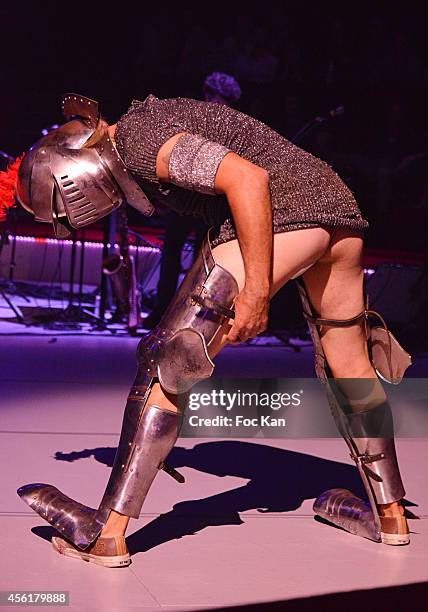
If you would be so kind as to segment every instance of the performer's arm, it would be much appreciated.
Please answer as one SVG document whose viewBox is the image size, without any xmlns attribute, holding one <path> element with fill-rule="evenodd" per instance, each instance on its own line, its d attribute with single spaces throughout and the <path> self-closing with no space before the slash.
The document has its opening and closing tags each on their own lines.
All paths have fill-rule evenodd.
<svg viewBox="0 0 428 612">
<path fill-rule="evenodd" d="M 245 270 L 245 286 L 235 301 L 235 321 L 227 337 L 231 341 L 252 337 L 266 329 L 271 278 L 272 250 L 272 213 L 269 186 L 269 177 L 267 171 L 232 152 L 224 153 L 216 171 L 212 192 L 226 195 L 236 227 Z M 171 181 L 170 155 L 175 145 L 183 134 L 180 133 L 168 140 L 160 149 L 157 157 L 156 172 L 160 181 Z M 223 151 L 218 151 L 220 157 Z"/>
<path fill-rule="evenodd" d="M 271 284 L 272 252 L 272 211 L 269 186 L 269 177 L 268 172 L 232 152 L 225 156 L 218 168 L 215 180 L 216 191 L 226 195 L 234 220 L 245 270 L 245 287 L 235 300 L 236 322 L 228 334 L 228 339 L 234 343 L 239 336 L 243 339 L 254 336 L 267 328 L 268 304 Z"/>
</svg>

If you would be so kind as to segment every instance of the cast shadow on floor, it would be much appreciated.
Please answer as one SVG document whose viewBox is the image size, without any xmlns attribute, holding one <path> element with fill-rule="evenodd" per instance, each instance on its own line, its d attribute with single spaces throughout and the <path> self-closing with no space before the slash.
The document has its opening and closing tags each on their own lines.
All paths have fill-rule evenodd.
<svg viewBox="0 0 428 612">
<path fill-rule="evenodd" d="M 201 443 L 190 449 L 176 447 L 171 451 L 167 463 L 177 469 L 188 467 L 220 477 L 233 476 L 249 480 L 245 485 L 206 498 L 189 500 L 175 504 L 170 511 L 156 518 L 139 530 L 126 538 L 130 553 L 144 552 L 163 543 L 186 536 L 195 534 L 207 527 L 223 525 L 239 525 L 244 523 L 239 513 L 250 511 L 264 513 L 282 513 L 298 509 L 304 500 L 316 498 L 321 492 L 331 488 L 342 487 L 351 490 L 360 497 L 366 497 L 358 472 L 354 466 L 272 446 L 251 442 L 227 440 Z M 56 460 L 72 461 L 93 456 L 98 461 L 110 467 L 113 465 L 116 448 L 102 447 L 64 454 L 56 453 Z M 35 528 L 40 536 L 48 538 L 52 528 Z"/>
</svg>

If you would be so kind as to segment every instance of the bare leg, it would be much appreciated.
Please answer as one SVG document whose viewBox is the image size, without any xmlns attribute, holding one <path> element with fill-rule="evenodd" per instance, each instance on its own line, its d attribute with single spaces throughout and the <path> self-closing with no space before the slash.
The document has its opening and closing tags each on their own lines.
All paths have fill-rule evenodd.
<svg viewBox="0 0 428 612">
<path fill-rule="evenodd" d="M 328 247 L 332 233 L 322 228 L 311 228 L 309 229 L 274 234 L 273 253 L 273 283 L 271 297 L 289 280 L 313 264 L 321 257 Z M 233 240 L 219 245 L 213 249 L 213 253 L 215 261 L 233 274 L 238 283 L 239 289 L 243 289 L 245 278 L 244 267 L 238 241 Z M 183 398 L 165 393 L 159 383 L 154 383 L 146 405 L 153 404 L 172 410 L 178 410 L 178 406 L 183 404 Z M 124 535 L 129 521 L 127 516 L 111 511 L 108 519 L 101 533 L 105 537 L 109 536 Z M 208 347 L 209 357 L 214 358 L 227 342 L 226 338 L 231 326 L 226 320 Z"/>
<path fill-rule="evenodd" d="M 315 264 L 328 248 L 331 237 L 331 231 L 321 228 L 306 229 L 280 233 L 274 235 L 273 246 L 273 279 L 271 293 L 271 298 L 291 279 L 298 276 L 306 269 Z M 234 275 L 238 283 L 240 291 L 243 287 L 245 280 L 245 271 L 237 239 L 219 245 L 213 249 L 213 254 L 217 263 L 221 265 Z M 226 321 L 224 325 L 212 340 L 208 348 L 211 359 L 215 356 L 227 342 L 226 337 L 232 326 Z"/>
<path fill-rule="evenodd" d="M 312 304 L 320 318 L 335 319 L 348 319 L 358 314 L 364 309 L 363 296 L 363 271 L 361 267 L 362 238 L 345 229 L 337 229 L 328 249 L 316 264 L 304 273 L 303 277 Z M 370 362 L 363 324 L 347 327 L 321 327 L 320 332 L 322 346 L 333 376 L 340 379 L 361 378 L 377 379 L 377 375 Z M 389 504 L 379 505 L 380 516 L 394 516 L 403 514 L 403 508 L 400 502 L 394 502 Z M 380 382 L 377 390 L 378 396 L 386 398 Z"/>
</svg>

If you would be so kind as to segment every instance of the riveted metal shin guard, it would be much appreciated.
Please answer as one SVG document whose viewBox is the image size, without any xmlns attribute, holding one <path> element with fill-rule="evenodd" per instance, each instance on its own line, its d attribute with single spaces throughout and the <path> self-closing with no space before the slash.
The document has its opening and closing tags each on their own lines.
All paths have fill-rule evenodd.
<svg viewBox="0 0 428 612">
<path fill-rule="evenodd" d="M 394 443 L 393 422 L 391 409 L 379 379 L 334 379 L 329 368 L 322 346 L 318 326 L 322 320 L 324 325 L 348 326 L 356 324 L 364 317 L 364 313 L 347 321 L 328 321 L 317 319 L 312 310 L 303 282 L 299 279 L 298 286 L 300 295 L 314 345 L 316 373 L 325 388 L 333 417 L 339 430 L 350 450 L 351 457 L 355 461 L 367 493 L 369 503 L 360 499 L 349 491 L 342 489 L 332 489 L 321 494 L 314 503 L 314 511 L 322 517 L 354 534 L 381 542 L 381 531 L 377 505 L 400 500 L 405 493 L 399 470 Z"/>
<path fill-rule="evenodd" d="M 215 263 L 207 236 L 195 261 L 185 277 L 171 304 L 157 327 L 141 341 L 137 350 L 138 370 L 126 404 L 119 443 L 109 481 L 98 509 L 88 507 L 66 496 L 54 486 L 41 483 L 29 484 L 19 488 L 18 493 L 25 502 L 79 548 L 84 549 L 99 535 L 112 510 L 137 519 L 149 489 L 160 467 L 182 483 L 182 477 L 164 463 L 178 436 L 182 415 L 147 402 L 154 382 L 158 379 L 163 389 L 178 395 L 183 404 L 180 408 L 182 414 L 187 400 L 187 392 L 195 382 L 211 375 L 214 365 L 208 354 L 207 347 L 225 320 L 233 317 L 232 303 L 239 290 L 235 278 L 223 268 Z"/>
<path fill-rule="evenodd" d="M 40 483 L 26 485 L 17 490 L 18 495 L 35 511 L 78 547 L 84 549 L 96 539 L 106 522 L 111 510 L 138 519 L 143 502 L 154 479 L 177 439 L 181 422 L 181 415 L 151 404 L 146 406 L 146 399 L 151 387 L 150 383 L 143 388 L 140 377 L 136 385 L 132 388 L 125 409 L 120 439 L 113 466 L 103 498 L 97 510 L 83 505 L 67 496 L 52 485 Z"/>
</svg>

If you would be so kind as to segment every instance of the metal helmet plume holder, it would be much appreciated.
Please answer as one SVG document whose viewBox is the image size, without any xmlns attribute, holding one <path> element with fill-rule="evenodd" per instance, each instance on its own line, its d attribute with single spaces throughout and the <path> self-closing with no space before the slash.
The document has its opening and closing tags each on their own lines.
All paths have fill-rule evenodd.
<svg viewBox="0 0 428 612">
<path fill-rule="evenodd" d="M 99 103 L 96 101 L 85 96 L 72 93 L 67 93 L 62 96 L 61 103 L 61 108 L 63 116 L 68 120 L 70 120 L 74 117 L 78 117 L 87 121 L 89 125 L 95 128 L 97 126 L 100 116 Z"/>
</svg>

